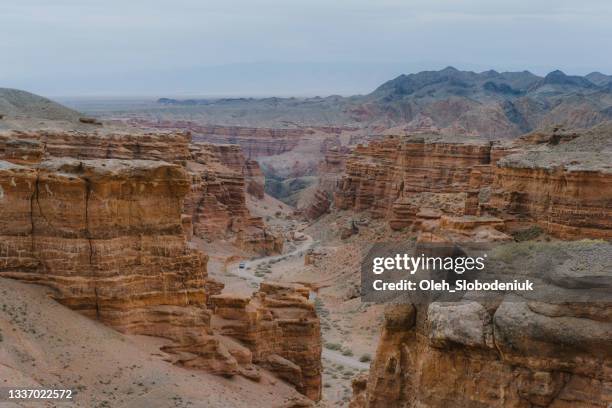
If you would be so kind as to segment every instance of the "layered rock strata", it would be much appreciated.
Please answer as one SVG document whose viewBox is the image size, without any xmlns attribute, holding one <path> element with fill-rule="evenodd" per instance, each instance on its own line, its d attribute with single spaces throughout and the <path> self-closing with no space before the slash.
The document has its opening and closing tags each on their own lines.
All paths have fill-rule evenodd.
<svg viewBox="0 0 612 408">
<path fill-rule="evenodd" d="M 199 176 L 208 197 L 200 206 L 223 207 L 223 217 L 234 217 L 238 220 L 228 227 L 236 236 L 236 244 L 250 251 L 281 252 L 282 239 L 268 231 L 261 218 L 250 216 L 245 204 L 245 180 L 243 173 L 250 172 L 256 177 L 258 168 L 244 159 L 238 146 L 195 146 L 185 160 L 175 152 L 190 148 L 186 140 L 179 136 L 170 152 L 164 150 L 164 143 L 139 151 L 122 148 L 118 143 L 107 154 L 127 154 L 131 160 L 55 158 L 50 154 L 100 154 L 87 149 L 80 152 L 57 143 L 56 134 L 18 134 L 25 139 L 15 139 L 13 134 L 0 136 L 0 152 L 7 161 L 0 161 L 0 276 L 46 285 L 53 288 L 55 298 L 65 305 L 126 333 L 159 336 L 169 341 L 162 349 L 171 354 L 174 362 L 224 375 L 240 374 L 255 381 L 260 378 L 258 371 L 225 336 L 214 333 L 210 324 L 213 313 L 211 296 L 221 294 L 224 285 L 208 278 L 206 268 L 207 256 L 192 248 L 187 242 L 194 229 L 194 218 L 184 210 L 194 208 L 184 198 L 192 196 Z M 309 350 L 320 346 L 316 313 L 305 315 L 309 323 L 293 331 L 294 323 L 284 318 L 295 314 L 302 317 L 301 290 L 298 297 L 285 305 L 275 324 L 283 331 L 277 355 L 256 362 L 262 367 L 268 368 L 315 399 L 320 397 L 312 385 L 321 379 L 316 363 L 316 352 L 308 358 L 290 345 L 295 339 L 298 350 L 305 332 L 309 335 Z M 135 153 L 177 159 L 175 164 L 159 160 L 140 160 L 131 158 Z M 292 298 L 281 290 L 269 289 L 271 299 Z M 297 377 L 287 377 L 285 369 L 294 366 Z M 93 144 L 100 146 L 100 138 L 93 134 Z M 58 139 L 68 144 L 68 136 Z M 134 136 L 128 144 L 140 136 Z"/>
<path fill-rule="evenodd" d="M 245 158 L 241 147 L 237 145 L 225 144 L 213 144 L 196 142 L 191 144 L 190 147 L 192 160 L 210 167 L 225 167 L 235 173 L 242 174 L 245 179 L 246 191 L 250 194 L 259 199 L 263 199 L 264 195 L 264 190 L 265 178 L 259 164 L 254 160 Z"/>
<path fill-rule="evenodd" d="M 612 239 L 612 168 L 609 164 L 609 156 L 601 158 L 601 163 L 589 166 L 582 163 L 595 160 L 600 153 L 573 153 L 564 156 L 561 162 L 554 160 L 553 154 L 541 152 L 532 152 L 524 154 L 512 155 L 500 161 L 496 167 L 491 199 L 487 206 L 488 211 L 516 217 L 531 219 L 550 234 L 565 239 L 586 237 Z"/>
<path fill-rule="evenodd" d="M 0 135 L 0 157 L 7 161 L 18 164 L 29 164 L 41 162 L 45 153 L 45 146 L 37 140 L 31 140 L 17 139 L 8 135 Z"/>
<path fill-rule="evenodd" d="M 189 145 L 192 137 L 187 133 L 174 133 L 170 134 L 156 133 L 87 132 L 67 131 L 39 131 L 29 132 L 16 131 L 4 136 L 14 140 L 31 140 L 40 142 L 43 146 L 47 156 L 54 157 L 70 157 L 80 159 L 130 159 L 161 160 L 173 163 L 183 163 L 190 158 Z"/>
<path fill-rule="evenodd" d="M 333 146 L 325 147 L 324 157 L 318 167 L 317 172 L 318 181 L 314 192 L 302 210 L 308 219 L 314 220 L 328 212 L 332 204 L 334 191 L 345 170 L 345 163 L 350 154 L 350 150 L 348 147 L 335 145 Z"/>
<path fill-rule="evenodd" d="M 201 143 L 191 143 L 191 135 L 187 133 L 135 133 L 95 132 L 91 133 L 46 131 L 26 132 L 15 131 L 0 136 L 0 154 L 15 163 L 35 163 L 50 157 L 70 157 L 80 159 L 132 159 L 161 160 L 182 165 L 190 170 L 192 179 L 191 192 L 185 200 L 185 214 L 191 217 L 191 229 L 186 216 L 184 224 L 186 236 L 194 235 L 212 240 L 229 236 L 238 236 L 238 245 L 248 250 L 259 253 L 279 253 L 282 249 L 282 238 L 271 232 L 260 219 L 251 216 L 246 207 L 245 191 L 258 198 L 263 198 L 264 176 L 256 161 L 245 159 L 240 147 L 235 145 L 217 145 Z"/>
<path fill-rule="evenodd" d="M 213 326 L 219 333 L 237 340 L 252 352 L 252 361 L 269 369 L 295 386 L 301 392 L 313 400 L 321 399 L 321 354 L 320 327 L 313 302 L 309 301 L 309 290 L 303 286 L 263 282 L 258 293 L 251 298 L 225 294 L 213 296 L 214 311 Z"/>
<path fill-rule="evenodd" d="M 284 128 L 273 128 L 213 125 L 204 125 L 189 121 L 175 121 L 167 120 L 155 121 L 144 119 L 132 119 L 127 122 L 131 125 L 146 129 L 155 129 L 187 131 L 192 132 L 195 141 L 217 144 L 236 144 L 241 146 L 247 158 L 253 158 L 279 155 L 292 150 L 296 148 L 302 139 L 309 138 L 317 133 L 325 135 L 338 135 L 346 131 L 350 132 L 358 129 L 351 127 L 327 126 L 290 127 Z"/>
<path fill-rule="evenodd" d="M 468 189 L 471 170 L 473 166 L 490 164 L 491 144 L 429 143 L 421 138 L 407 138 L 389 137 L 379 141 L 374 141 L 366 146 L 360 145 L 353 151 L 353 155 L 346 161 L 346 174 L 339 183 L 335 196 L 336 206 L 341 209 L 368 210 L 377 218 L 390 218 L 394 204 L 397 200 L 414 193 L 431 192 L 462 192 Z"/>
<path fill-rule="evenodd" d="M 353 382 L 352 408 L 369 407 L 559 407 L 607 407 L 612 401 L 612 341 L 612 323 L 609 312 L 610 285 L 600 282 L 595 285 L 608 293 L 608 302 L 590 297 L 587 301 L 567 301 L 577 292 L 594 283 L 605 267 L 595 261 L 591 272 L 585 274 L 576 270 L 555 270 L 562 262 L 544 272 L 548 275 L 547 298 L 542 297 L 543 291 L 522 300 L 511 293 L 495 302 L 476 301 L 477 296 L 456 302 L 407 304 L 388 306 L 377 351 L 368 376 L 360 377 Z M 610 244 L 593 244 L 588 249 L 583 242 L 565 247 L 577 263 L 583 263 L 586 256 L 598 256 L 601 264 L 610 254 Z M 540 249 L 544 252 L 559 244 L 548 244 Z M 513 251 L 511 246 L 503 251 Z"/>
<path fill-rule="evenodd" d="M 373 218 L 387 218 L 392 229 L 415 227 L 416 215 L 422 208 L 433 208 L 453 216 L 496 216 L 511 223 L 517 220 L 537 224 L 550 234 L 562 238 L 610 238 L 612 218 L 611 171 L 607 151 L 572 151 L 569 144 L 581 140 L 576 135 L 571 138 L 553 138 L 554 142 L 569 140 L 561 149 L 524 144 L 532 138 L 519 141 L 514 145 L 499 145 L 488 143 L 457 143 L 443 142 L 420 137 L 388 137 L 365 146 L 359 145 L 346 162 L 346 175 L 337 183 L 334 199 L 335 206 L 340 209 L 369 212 Z M 462 203 L 445 203 L 450 194 L 463 193 Z M 430 194 L 426 201 L 423 194 Z"/>
<path fill-rule="evenodd" d="M 236 374 L 236 362 L 222 349 L 210 330 L 210 311 L 206 308 L 207 290 L 206 255 L 189 248 L 183 235 L 181 219 L 182 201 L 190 186 L 188 175 L 181 166 L 158 161 L 145 161 L 52 159 L 32 168 L 4 162 L 0 163 L 0 219 L 3 225 L 0 240 L 0 276 L 47 285 L 55 290 L 55 298 L 65 305 L 127 333 L 152 335 L 167 338 L 173 342 L 166 349 L 179 355 L 178 360 L 184 364 L 226 374 Z"/>
<path fill-rule="evenodd" d="M 186 200 L 185 207 L 187 214 L 191 215 L 194 235 L 209 240 L 232 237 L 238 246 L 248 251 L 265 254 L 281 253 L 283 244 L 283 240 L 281 236 L 270 231 L 264 223 L 262 218 L 251 216 L 246 206 L 245 191 L 251 190 L 263 194 L 263 176 L 256 162 L 245 159 L 238 145 L 217 145 L 201 143 L 194 143 L 191 147 L 192 160 L 187 167 L 192 175 L 192 188 Z"/>
</svg>

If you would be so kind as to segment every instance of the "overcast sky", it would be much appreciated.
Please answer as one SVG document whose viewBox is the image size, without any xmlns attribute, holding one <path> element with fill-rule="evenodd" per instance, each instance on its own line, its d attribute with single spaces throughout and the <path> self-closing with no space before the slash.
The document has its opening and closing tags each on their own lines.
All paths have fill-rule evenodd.
<svg viewBox="0 0 612 408">
<path fill-rule="evenodd" d="M 218 0 L 1 0 L 0 5 L 1 56 L 0 86 L 20 88 L 47 95 L 141 95 L 162 96 L 185 95 L 314 95 L 367 93 L 384 81 L 400 74 L 452 66 L 461 69 L 529 70 L 540 75 L 557 68 L 572 74 L 585 74 L 596 70 L 612 75 L 612 0 Z"/>
</svg>

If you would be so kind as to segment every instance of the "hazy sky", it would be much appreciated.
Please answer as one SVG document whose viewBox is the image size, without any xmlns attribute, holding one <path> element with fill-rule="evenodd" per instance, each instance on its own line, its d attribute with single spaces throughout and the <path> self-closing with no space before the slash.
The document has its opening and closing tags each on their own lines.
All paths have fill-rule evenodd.
<svg viewBox="0 0 612 408">
<path fill-rule="evenodd" d="M 540 75 L 557 68 L 569 73 L 584 74 L 596 70 L 612 75 L 612 0 L 195 0 L 0 0 L 0 49 L 3 63 L 0 69 L 0 86 L 21 88 L 47 95 L 313 95 L 367 93 L 384 81 L 400 74 L 426 69 L 440 69 L 448 65 L 463 69 L 529 70 Z"/>
</svg>

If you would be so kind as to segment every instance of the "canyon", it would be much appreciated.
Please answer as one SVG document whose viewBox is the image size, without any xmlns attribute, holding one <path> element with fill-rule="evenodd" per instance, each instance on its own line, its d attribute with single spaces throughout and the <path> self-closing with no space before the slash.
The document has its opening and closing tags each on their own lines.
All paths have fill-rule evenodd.
<svg viewBox="0 0 612 408">
<path fill-rule="evenodd" d="M 414 239 L 418 245 L 491 243 L 498 253 L 554 253 L 563 259 L 568 255 L 574 264 L 589 253 L 605 267 L 609 251 L 609 243 L 566 243 L 562 240 L 611 239 L 610 127 L 605 124 L 581 131 L 554 126 L 511 141 L 436 132 L 423 128 L 406 135 L 389 130 L 379 135 L 349 135 L 341 144 L 332 140 L 317 152 L 316 181 L 300 193 L 297 216 L 310 220 L 312 233 L 320 231 L 322 242 L 307 255 L 306 269 L 289 273 L 290 279 L 301 279 L 309 285 L 332 285 L 318 291 L 324 305 L 334 304 L 342 310 L 356 310 L 350 304 L 359 285 L 351 274 L 364 253 L 349 261 L 343 253 L 379 240 Z M 376 351 L 369 373 L 355 376 L 350 404 L 340 393 L 336 405 L 358 407 L 397 406 L 552 406 L 605 406 L 610 401 L 609 344 L 610 322 L 605 302 L 563 303 L 542 299 L 506 299 L 490 303 L 467 300 L 447 304 L 434 302 L 386 307 L 379 336 L 375 336 Z M 330 347 L 337 347 L 329 341 L 324 346 L 324 381 L 334 383 L 335 363 L 329 363 Z M 264 165 L 297 149 L 267 153 L 264 143 L 257 160 Z M 578 285 L 555 281 L 550 290 L 567 295 Z M 325 318 L 324 338 L 333 338 L 337 323 Z M 279 267 L 273 269 L 272 277 L 288 275 Z M 554 276 L 572 274 L 561 270 L 549 272 Z M 372 316 L 380 316 L 380 308 L 371 307 Z M 579 336 L 561 334 L 564 330 L 577 331 Z M 585 345 L 568 353 L 577 342 Z"/>
<path fill-rule="evenodd" d="M 542 269 L 547 276 L 545 293 L 558 295 L 542 297 L 542 290 L 532 295 L 508 295 L 492 299 L 468 293 L 462 299 L 446 302 L 404 300 L 395 305 L 387 305 L 380 340 L 369 374 L 354 380 L 351 407 L 481 406 L 544 407 L 605 407 L 612 399 L 609 391 L 612 378 L 609 367 L 611 322 L 609 314 L 610 288 L 608 283 L 596 284 L 598 276 L 609 275 L 610 248 L 612 209 L 610 153 L 612 128 L 609 123 L 576 132 L 557 127 L 527 135 L 510 143 L 440 139 L 438 135 L 393 136 L 356 147 L 346 161 L 346 173 L 337 183 L 335 206 L 358 219 L 360 213 L 382 221 L 389 230 L 412 236 L 422 252 L 441 244 L 448 248 L 478 243 L 488 243 L 490 261 L 506 264 L 504 276 L 536 276 Z M 575 293 L 586 288 L 605 291 L 606 297 L 580 301 Z M 364 233 L 362 225 L 344 239 L 356 240 L 351 235 Z M 532 263 L 522 263 L 520 253 L 528 253 Z M 541 233 L 547 235 L 547 239 L 532 243 Z M 567 268 L 587 260 L 588 266 Z M 528 231 L 537 231 L 533 237 L 523 238 Z"/>
<path fill-rule="evenodd" d="M 281 98 L 188 102 L 161 99 L 154 110 L 129 109 L 98 116 L 90 123 L 77 114 L 73 130 L 27 128 L 0 133 L 0 289 L 24 292 L 31 303 L 44 296 L 44 308 L 78 322 L 101 336 L 125 336 L 113 343 L 130 342 L 130 353 L 166 366 L 160 369 L 188 382 L 191 373 L 220 395 L 219 407 L 236 395 L 236 407 L 256 401 L 264 406 L 437 407 L 605 407 L 612 402 L 612 320 L 609 312 L 612 224 L 612 124 L 607 121 L 605 86 L 556 73 L 543 78 L 527 73 L 469 73 L 448 69 L 395 78 L 367 96 L 291 100 L 292 109 L 330 107 L 327 120 L 310 121 L 303 111 L 298 121 L 279 113 L 287 102 Z M 475 243 L 487 249 L 493 273 L 537 279 L 537 294 L 508 293 L 490 298 L 469 292 L 451 302 L 400 297 L 390 305 L 362 301 L 361 272 L 370 250 L 377 244 L 397 245 L 418 254 L 439 248 L 466 251 Z M 29 319 L 0 320 L 1 336 L 16 349 L 21 335 L 36 343 L 23 326 Z M 15 362 L 0 351 L 0 375 Z M 24 366 L 10 375 L 35 377 L 35 369 Z M 590 104 L 583 111 L 575 108 L 587 99 Z"/>
<path fill-rule="evenodd" d="M 45 132 L 34 132 L 9 132 L 0 136 L 0 222 L 3 230 L 0 239 L 0 277 L 43 285 L 52 289 L 52 297 L 64 305 L 126 334 L 154 336 L 168 340 L 162 349 L 173 363 L 225 376 L 242 376 L 256 382 L 260 381 L 262 369 L 274 373 L 314 401 L 321 397 L 319 320 L 308 297 L 308 289 L 297 286 L 280 287 L 269 284 L 247 298 L 221 293 L 224 285 L 207 276 L 208 257 L 190 240 L 193 236 L 208 239 L 231 239 L 234 245 L 247 253 L 262 254 L 280 253 L 284 239 L 267 227 L 261 217 L 252 216 L 246 206 L 247 190 L 262 196 L 261 173 L 255 163 L 245 159 L 239 146 L 216 146 L 192 142 L 189 134 Z M 225 325 L 215 328 L 222 318 L 249 320 L 251 315 L 258 316 L 259 323 L 245 326 L 241 332 L 228 331 Z M 248 341 L 261 342 L 268 331 L 276 343 L 250 349 Z M 245 306 L 228 315 L 220 304 L 222 299 Z"/>
<path fill-rule="evenodd" d="M 332 155 L 346 154 L 348 146 L 367 139 L 368 135 L 358 128 L 347 126 L 329 126 L 317 125 L 305 126 L 289 122 L 278 128 L 214 125 L 200 123 L 195 121 L 148 118 L 148 114 L 141 117 L 132 117 L 114 120 L 115 123 L 137 127 L 146 132 L 162 130 L 167 131 L 189 131 L 195 143 L 201 142 L 217 145 L 231 144 L 240 146 L 249 163 L 259 166 L 264 177 L 264 191 L 286 203 L 304 211 L 312 199 L 322 199 L 314 197 L 315 191 L 322 189 L 315 187 L 320 184 L 319 177 L 326 172 L 320 166 L 333 162 Z M 332 191 L 329 186 L 324 188 L 329 197 Z M 322 163 L 322 157 L 327 157 L 326 161 Z"/>
</svg>

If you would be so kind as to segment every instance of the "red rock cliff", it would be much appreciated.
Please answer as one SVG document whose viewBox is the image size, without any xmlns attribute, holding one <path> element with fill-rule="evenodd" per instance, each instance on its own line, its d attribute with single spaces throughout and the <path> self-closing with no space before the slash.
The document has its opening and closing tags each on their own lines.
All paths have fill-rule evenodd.
<svg viewBox="0 0 612 408">
<path fill-rule="evenodd" d="M 0 166 L 0 219 L 3 224 L 0 245 L 3 249 L 0 264 L 0 276 L 8 277 L 46 285 L 55 289 L 55 296 L 61 303 L 127 333 L 154 335 L 172 340 L 169 351 L 189 353 L 180 359 L 182 363 L 226 373 L 234 373 L 237 365 L 221 349 L 209 329 L 210 313 L 206 308 L 206 256 L 188 247 L 183 235 L 181 223 L 182 201 L 189 188 L 189 179 L 183 167 L 163 162 L 147 161 L 52 159 L 34 167 L 25 167 L 5 162 Z"/>
<path fill-rule="evenodd" d="M 611 342 L 612 324 L 607 308 L 610 303 L 594 301 L 576 302 L 566 301 L 578 287 L 569 283 L 573 279 L 582 279 L 583 274 L 564 270 L 562 279 L 548 285 L 547 290 L 558 293 L 554 299 L 541 299 L 542 292 L 532 300 L 507 296 L 494 302 L 481 302 L 465 299 L 458 302 L 394 305 L 388 306 L 377 351 L 368 376 L 362 377 L 353 382 L 352 408 L 401 407 L 585 407 L 607 407 L 612 401 L 610 386 L 612 382 L 612 346 Z M 585 252 L 575 256 L 581 250 L 602 260 L 609 256 L 610 244 L 597 243 L 588 247 L 583 243 L 542 244 L 535 256 L 559 246 L 579 262 L 584 262 Z M 606 267 L 595 265 L 597 275 Z M 512 251 L 513 244 L 503 252 Z"/>
<path fill-rule="evenodd" d="M 187 199 L 186 212 L 192 216 L 193 230 L 195 235 L 210 240 L 232 236 L 238 246 L 246 250 L 265 254 L 280 253 L 282 249 L 282 237 L 270 231 L 261 218 L 251 216 L 246 206 L 245 190 L 254 190 L 263 194 L 263 177 L 256 163 L 246 159 L 242 156 L 240 147 L 235 145 L 218 145 L 202 143 L 195 143 L 191 145 L 192 161 L 187 165 L 192 175 L 192 189 Z M 247 179 L 248 187 L 244 186 Z"/>
<path fill-rule="evenodd" d="M 397 219 L 401 214 L 401 204 L 408 198 L 419 193 L 456 193 L 468 190 L 472 168 L 476 166 L 487 166 L 490 162 L 491 145 L 487 143 L 472 144 L 460 143 L 430 142 L 417 138 L 389 137 L 379 141 L 373 141 L 368 146 L 360 145 L 354 150 L 352 155 L 346 162 L 346 175 L 339 181 L 335 194 L 335 203 L 338 208 L 359 211 L 368 210 L 372 216 L 378 218 Z"/>
<path fill-rule="evenodd" d="M 215 308 L 213 325 L 220 333 L 238 340 L 251 351 L 253 361 L 279 374 L 282 378 L 295 385 L 299 391 L 316 401 L 321 398 L 321 356 L 320 325 L 312 302 L 308 300 L 309 290 L 298 285 L 292 285 L 272 283 L 262 283 L 260 290 L 253 298 L 247 298 L 229 295 L 217 295 L 212 298 Z"/>
<path fill-rule="evenodd" d="M 365 146 L 358 146 L 346 163 L 346 174 L 337 184 L 334 199 L 337 208 L 369 212 L 372 217 L 389 219 L 391 228 L 398 229 L 414 226 L 421 208 L 434 208 L 452 216 L 478 216 L 492 214 L 508 221 L 526 221 L 541 225 L 549 234 L 562 238 L 610 238 L 612 234 L 612 200 L 610 184 L 612 179 L 607 152 L 571 151 L 571 146 L 561 146 L 566 150 L 531 145 L 522 140 L 513 146 L 497 146 L 486 143 L 454 143 L 419 140 L 415 137 L 389 137 Z"/>
<path fill-rule="evenodd" d="M 189 147 L 191 136 L 187 133 L 174 133 L 170 134 L 154 133 L 100 132 L 90 132 L 86 133 L 74 131 L 43 131 L 25 132 L 15 131 L 3 136 L 12 140 L 32 140 L 40 142 L 43 146 L 47 156 L 56 157 L 69 157 L 81 159 L 129 159 L 162 160 L 169 162 L 184 162 L 190 158 Z"/>
<path fill-rule="evenodd" d="M 274 338 L 276 344 L 270 353 L 258 353 L 254 359 L 222 335 L 214 332 L 212 325 L 211 296 L 218 295 L 224 286 L 207 278 L 207 256 L 190 247 L 185 237 L 184 199 L 193 189 L 193 175 L 182 165 L 156 160 L 142 160 L 50 158 L 37 163 L 49 151 L 32 135 L 26 142 L 3 140 L 2 152 L 10 161 L 0 161 L 0 276 L 46 285 L 53 288 L 55 298 L 62 303 L 125 333 L 152 335 L 169 339 L 164 350 L 174 355 L 175 362 L 225 375 L 240 374 L 257 381 L 260 377 L 253 363 L 269 370 L 313 399 L 320 399 L 320 344 L 319 322 L 305 290 L 265 284 L 250 302 L 266 309 L 264 320 L 273 317 L 278 336 Z M 244 179 L 232 167 L 240 157 L 220 154 L 217 148 L 204 148 L 216 162 L 206 161 L 209 167 L 191 160 L 205 174 L 219 172 L 234 182 L 219 183 L 217 187 L 230 191 L 228 205 L 237 212 L 244 210 Z M 252 249 L 264 242 L 270 251 L 280 250 L 277 236 L 259 237 L 248 228 L 267 234 L 263 222 L 243 212 L 244 224 L 239 232 L 237 242 Z M 232 183 L 239 187 L 231 194 Z M 161 155 L 175 154 L 158 150 Z"/>
<path fill-rule="evenodd" d="M 495 169 L 491 200 L 487 206 L 490 211 L 521 219 L 532 220 L 550 234 L 565 239 L 573 239 L 585 237 L 612 239 L 612 170 L 609 165 L 609 156 L 602 155 L 599 159 L 600 163 L 594 163 L 602 153 L 589 153 L 575 152 L 564 155 L 561 160 L 554 161 L 559 156 L 541 151 L 511 155 L 500 161 Z"/>
</svg>

